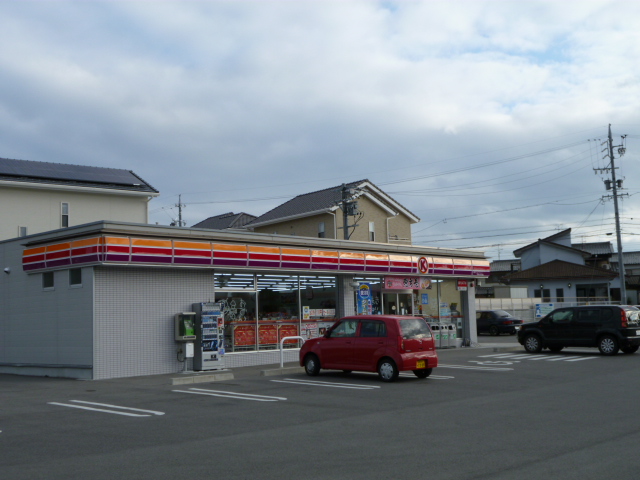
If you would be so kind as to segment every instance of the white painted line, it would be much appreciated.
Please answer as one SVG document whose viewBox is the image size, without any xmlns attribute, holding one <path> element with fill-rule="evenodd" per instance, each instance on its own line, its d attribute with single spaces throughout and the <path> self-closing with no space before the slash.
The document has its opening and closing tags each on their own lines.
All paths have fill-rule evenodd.
<svg viewBox="0 0 640 480">
<path fill-rule="evenodd" d="M 573 362 L 586 360 L 597 359 L 602 357 L 593 356 L 591 357 L 579 357 L 567 360 L 569 362 Z"/>
<path fill-rule="evenodd" d="M 431 375 L 425 378 L 427 379 L 442 380 L 452 379 L 456 377 L 451 376 Z M 413 378 L 417 379 L 416 375 L 410 374 L 400 374 L 400 376 L 402 376 L 406 378 Z"/>
<path fill-rule="evenodd" d="M 541 356 L 537 356 L 529 359 L 534 361 L 539 360 L 561 359 L 565 359 L 567 357 L 563 356 L 554 356 L 545 355 Z"/>
<path fill-rule="evenodd" d="M 327 382 L 308 380 L 288 379 L 283 380 L 270 380 L 273 382 L 280 383 L 299 384 L 297 385 L 316 386 L 325 387 L 342 388 L 364 390 L 378 389 L 382 387 L 370 385 L 372 386 L 357 384 L 347 384 Z"/>
<path fill-rule="evenodd" d="M 139 409 L 133 408 L 114 405 L 83 401 L 79 400 L 69 400 L 72 402 L 100 406 L 114 408 L 118 409 L 135 411 L 139 412 L 150 413 L 154 415 L 158 415 L 160 416 L 165 414 L 164 412 L 149 410 Z"/>
<path fill-rule="evenodd" d="M 149 417 L 152 415 L 144 414 L 137 414 L 103 409 L 88 407 L 77 405 L 68 404 L 53 402 L 47 402 L 48 404 L 80 409 L 108 413 L 136 417 Z"/>
<path fill-rule="evenodd" d="M 211 390 L 194 388 L 190 388 L 189 390 L 171 390 L 175 392 L 204 395 L 245 400 L 268 402 L 273 402 L 283 400 L 287 400 L 287 398 L 283 397 L 262 396 L 258 395 L 246 394 L 224 391 Z"/>
<path fill-rule="evenodd" d="M 478 357 L 481 358 L 487 358 L 491 357 L 496 358 L 512 358 L 527 357 L 531 355 L 532 354 L 511 354 L 507 353 L 507 354 L 502 353 L 504 354 L 500 354 L 484 355 Z"/>
<path fill-rule="evenodd" d="M 515 369 L 511 368 L 488 367 L 478 366 L 474 366 L 452 365 L 447 365 L 439 364 L 437 368 L 442 368 L 465 369 L 472 370 L 495 371 L 512 371 Z"/>
<path fill-rule="evenodd" d="M 556 358 L 552 358 L 548 360 L 550 361 L 568 361 L 569 357 L 570 358 L 572 357 L 562 356 L 564 357 Z"/>
</svg>

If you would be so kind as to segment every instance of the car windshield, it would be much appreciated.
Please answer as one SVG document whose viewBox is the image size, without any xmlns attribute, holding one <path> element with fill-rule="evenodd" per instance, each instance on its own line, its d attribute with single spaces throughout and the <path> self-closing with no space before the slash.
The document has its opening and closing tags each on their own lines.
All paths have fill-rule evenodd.
<svg viewBox="0 0 640 480">
<path fill-rule="evenodd" d="M 403 339 L 413 339 L 428 338 L 432 336 L 430 330 L 426 321 L 422 318 L 416 318 L 412 319 L 405 319 L 399 320 L 400 327 Z"/>
<path fill-rule="evenodd" d="M 513 316 L 509 313 L 503 310 L 496 310 L 494 311 L 496 315 L 496 316 L 502 318 L 507 317 L 511 317 Z"/>
</svg>

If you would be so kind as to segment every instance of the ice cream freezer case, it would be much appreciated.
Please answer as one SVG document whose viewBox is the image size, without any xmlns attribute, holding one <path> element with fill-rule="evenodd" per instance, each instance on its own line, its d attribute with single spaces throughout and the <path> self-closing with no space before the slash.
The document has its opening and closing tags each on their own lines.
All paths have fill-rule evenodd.
<svg viewBox="0 0 640 480">
<path fill-rule="evenodd" d="M 196 319 L 195 328 L 196 336 L 193 369 L 197 371 L 225 369 L 224 358 L 225 351 L 224 338 L 224 319 L 220 303 L 205 302 L 193 304 L 193 311 L 196 312 Z"/>
</svg>

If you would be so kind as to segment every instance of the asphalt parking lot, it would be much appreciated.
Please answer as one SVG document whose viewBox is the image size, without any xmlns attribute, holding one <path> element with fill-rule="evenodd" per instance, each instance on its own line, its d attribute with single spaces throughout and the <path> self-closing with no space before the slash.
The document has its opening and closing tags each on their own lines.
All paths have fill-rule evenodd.
<svg viewBox="0 0 640 480">
<path fill-rule="evenodd" d="M 631 455 L 620 456 L 640 439 L 635 403 L 640 379 L 640 354 L 603 357 L 594 349 L 568 349 L 560 354 L 529 355 L 510 341 L 490 338 L 485 347 L 439 350 L 440 366 L 424 381 L 405 373 L 393 384 L 384 384 L 374 374 L 322 371 L 318 377 L 307 377 L 297 366 L 270 376 L 261 373 L 279 366 L 234 368 L 233 379 L 188 385 L 173 385 L 174 374 L 99 381 L 85 381 L 0 375 L 3 414 L 0 418 L 0 475 L 9 479 L 111 479 L 115 477 L 165 479 L 192 476 L 240 478 L 422 478 L 451 479 L 455 478 L 530 479 L 543 477 L 568 479 L 635 478 L 640 462 Z"/>
</svg>

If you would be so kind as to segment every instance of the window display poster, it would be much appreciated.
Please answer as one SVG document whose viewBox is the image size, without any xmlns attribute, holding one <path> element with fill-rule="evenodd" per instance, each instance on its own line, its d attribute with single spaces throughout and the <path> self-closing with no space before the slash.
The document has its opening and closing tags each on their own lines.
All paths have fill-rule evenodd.
<svg viewBox="0 0 640 480">
<path fill-rule="evenodd" d="M 234 340 L 234 346 L 255 346 L 256 335 L 255 334 L 255 326 L 251 325 L 243 325 L 239 326 L 235 326 L 233 332 Z"/>
<path fill-rule="evenodd" d="M 303 306 L 303 319 L 305 320 L 309 320 L 311 316 L 311 311 L 309 306 Z"/>
<path fill-rule="evenodd" d="M 366 283 L 361 283 L 358 288 L 357 295 L 357 315 L 372 315 L 372 304 L 371 289 L 370 284 Z"/>
<path fill-rule="evenodd" d="M 258 333 L 259 341 L 259 345 L 266 345 L 277 344 L 278 342 L 277 336 L 278 336 L 277 326 L 274 324 L 269 325 L 259 325 Z"/>
<path fill-rule="evenodd" d="M 319 336 L 319 328 L 318 323 L 314 322 L 315 323 L 303 323 L 302 325 L 302 329 L 301 336 L 305 337 L 307 339 L 315 338 Z"/>
<path fill-rule="evenodd" d="M 279 341 L 286 337 L 298 336 L 298 326 L 294 324 L 287 325 L 279 325 Z M 286 344 L 298 343 L 298 339 L 292 339 L 284 342 Z"/>
</svg>

